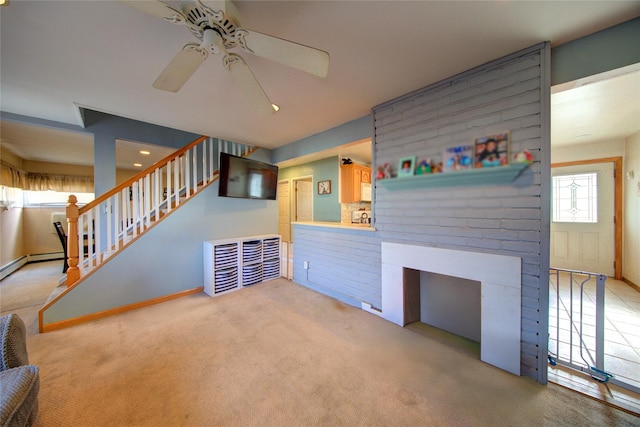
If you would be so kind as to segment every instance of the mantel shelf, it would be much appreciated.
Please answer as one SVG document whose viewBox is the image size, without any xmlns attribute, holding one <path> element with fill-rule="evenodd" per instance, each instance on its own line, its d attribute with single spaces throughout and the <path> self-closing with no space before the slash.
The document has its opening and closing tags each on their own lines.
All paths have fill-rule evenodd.
<svg viewBox="0 0 640 427">
<path fill-rule="evenodd" d="M 432 174 L 417 175 L 388 179 L 377 180 L 385 189 L 390 191 L 403 190 L 410 190 L 426 188 L 438 188 L 462 186 L 491 185 L 506 184 L 515 180 L 525 168 L 529 166 L 529 163 L 517 163 L 504 166 L 487 168 L 472 169 Z"/>
</svg>

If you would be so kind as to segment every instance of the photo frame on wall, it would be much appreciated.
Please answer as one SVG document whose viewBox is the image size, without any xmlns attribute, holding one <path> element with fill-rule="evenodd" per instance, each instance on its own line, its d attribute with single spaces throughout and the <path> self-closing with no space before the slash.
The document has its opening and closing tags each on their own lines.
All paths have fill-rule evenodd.
<svg viewBox="0 0 640 427">
<path fill-rule="evenodd" d="M 501 133 L 487 136 L 475 139 L 474 151 L 475 159 L 474 163 L 476 168 L 503 166 L 509 164 L 510 136 L 510 132 L 509 131 Z"/>
<path fill-rule="evenodd" d="M 404 177 L 413 176 L 414 174 L 416 160 L 416 156 L 409 156 L 400 159 L 398 163 L 398 168 L 397 177 Z"/>
<path fill-rule="evenodd" d="M 447 147 L 443 149 L 442 167 L 444 172 L 469 169 L 473 168 L 473 147 L 470 145 L 463 145 L 461 146 Z"/>
<path fill-rule="evenodd" d="M 322 181 L 318 181 L 318 194 L 321 195 L 327 194 L 331 194 L 331 180 L 324 180 Z"/>
</svg>

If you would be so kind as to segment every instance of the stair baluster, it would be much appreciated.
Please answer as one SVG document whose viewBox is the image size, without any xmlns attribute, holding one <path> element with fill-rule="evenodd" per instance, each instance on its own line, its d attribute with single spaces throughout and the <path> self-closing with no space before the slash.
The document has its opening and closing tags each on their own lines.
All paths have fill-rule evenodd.
<svg viewBox="0 0 640 427">
<path fill-rule="evenodd" d="M 218 153 L 225 152 L 247 157 L 258 148 L 203 136 L 136 175 L 82 207 L 77 207 L 77 198 L 73 195 L 69 196 L 67 208 L 67 220 L 69 225 L 67 287 L 72 286 L 85 276 L 101 266 L 108 259 L 121 251 L 147 231 L 151 227 L 200 191 L 217 179 Z M 202 158 L 202 170 L 198 170 L 198 158 Z"/>
</svg>

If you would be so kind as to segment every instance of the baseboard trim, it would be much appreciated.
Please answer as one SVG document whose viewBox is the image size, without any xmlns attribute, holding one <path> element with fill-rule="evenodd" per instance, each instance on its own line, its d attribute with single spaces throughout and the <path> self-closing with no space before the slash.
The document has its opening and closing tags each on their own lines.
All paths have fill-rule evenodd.
<svg viewBox="0 0 640 427">
<path fill-rule="evenodd" d="M 108 317 L 157 304 L 183 297 L 203 292 L 205 287 L 199 287 L 192 289 L 186 290 L 156 298 L 106 310 L 52 323 L 44 324 L 43 313 L 39 313 L 39 329 L 40 333 L 45 333 L 70 327 Z"/>
<path fill-rule="evenodd" d="M 630 280 L 623 277 L 621 280 L 625 283 L 632 287 L 633 288 L 637 291 L 640 292 L 640 286 L 637 284 L 636 284 Z"/>
</svg>

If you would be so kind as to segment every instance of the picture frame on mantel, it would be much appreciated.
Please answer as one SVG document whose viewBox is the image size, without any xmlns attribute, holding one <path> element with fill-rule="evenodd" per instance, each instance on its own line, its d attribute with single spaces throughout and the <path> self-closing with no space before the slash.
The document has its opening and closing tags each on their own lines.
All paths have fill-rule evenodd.
<svg viewBox="0 0 640 427">
<path fill-rule="evenodd" d="M 475 168 L 504 166 L 509 163 L 510 141 L 510 132 L 506 131 L 498 134 L 495 134 L 477 138 L 474 145 L 475 157 Z"/>
<path fill-rule="evenodd" d="M 318 195 L 319 195 L 331 194 L 331 180 L 325 180 L 321 181 L 318 181 Z"/>
<path fill-rule="evenodd" d="M 473 146 L 469 145 L 461 145 L 459 146 L 445 147 L 443 150 L 442 165 L 443 163 L 443 172 L 448 172 L 469 169 L 473 168 Z"/>
<path fill-rule="evenodd" d="M 398 166 L 397 177 L 406 177 L 414 175 L 416 160 L 416 156 L 409 156 L 399 159 Z"/>
</svg>

